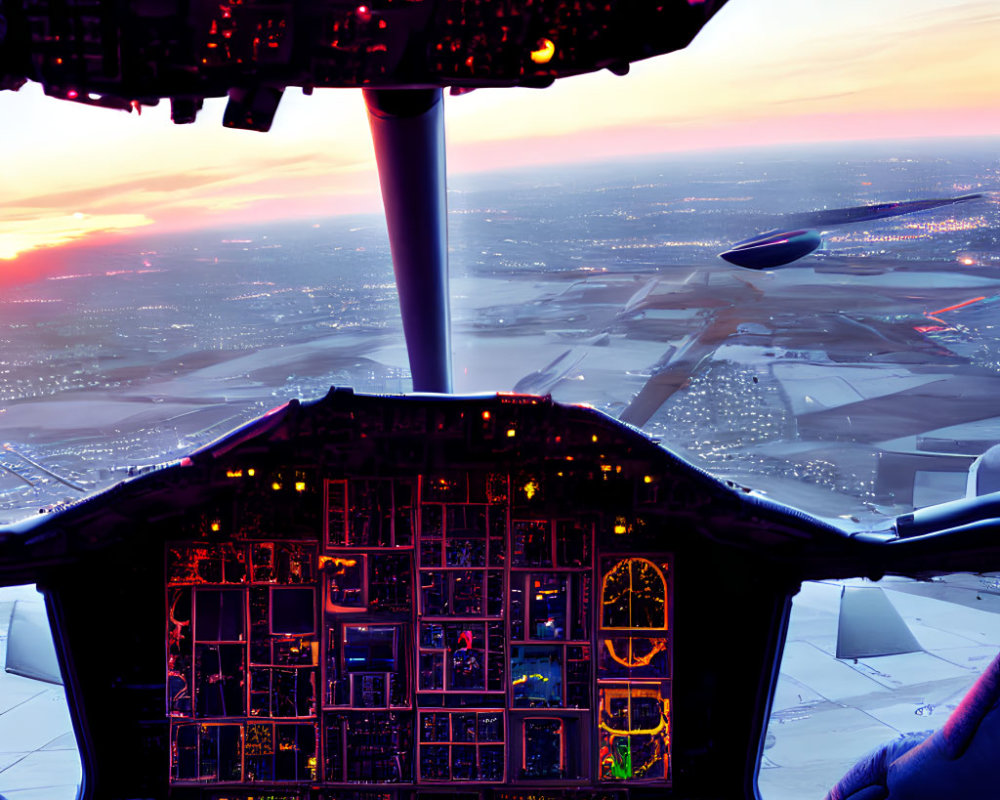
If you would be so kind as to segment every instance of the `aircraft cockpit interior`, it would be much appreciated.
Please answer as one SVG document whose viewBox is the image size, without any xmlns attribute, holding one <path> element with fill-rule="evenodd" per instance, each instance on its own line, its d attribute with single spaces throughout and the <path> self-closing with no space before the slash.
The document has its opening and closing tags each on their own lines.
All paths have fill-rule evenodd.
<svg viewBox="0 0 1000 800">
<path fill-rule="evenodd" d="M 219 303 L 257 301 L 275 327 L 326 326 L 324 347 L 343 336 L 336 375 L 374 368 L 364 336 L 407 359 L 385 369 L 414 392 L 343 387 L 291 400 L 295 371 L 319 358 L 321 340 L 233 344 L 226 356 L 248 353 L 237 377 L 266 393 L 252 415 L 220 370 L 186 395 L 172 379 L 222 362 L 203 341 L 178 350 L 130 344 L 159 389 L 135 396 L 125 367 L 102 387 L 104 401 L 129 403 L 129 419 L 168 407 L 181 420 L 209 393 L 213 414 L 190 438 L 178 424 L 164 464 L 107 468 L 102 490 L 88 489 L 7 442 L 1 450 L 74 495 L 0 528 L 0 587 L 38 586 L 0 604 L 11 621 L 0 637 L 8 674 L 65 686 L 66 734 L 35 719 L 31 685 L 0 697 L 0 717 L 21 722 L 0 735 L 0 800 L 47 798 L 52 787 L 6 785 L 21 758 L 8 751 L 13 736 L 32 741 L 36 777 L 59 751 L 79 751 L 80 773 L 64 795 L 86 800 L 786 800 L 825 788 L 828 800 L 906 800 L 997 795 L 1000 736 L 1000 456 L 971 450 L 1000 430 L 993 412 L 997 355 L 949 315 L 971 309 L 986 331 L 1000 269 L 988 239 L 999 198 L 980 174 L 891 198 L 875 196 L 869 168 L 891 177 L 908 169 L 896 155 L 863 167 L 850 194 L 814 211 L 747 210 L 751 192 L 773 201 L 771 179 L 700 174 L 674 202 L 655 197 L 646 217 L 616 205 L 607 217 L 655 229 L 664 211 L 718 222 L 711 235 L 692 225 L 687 240 L 602 239 L 608 218 L 578 214 L 590 237 L 545 297 L 503 296 L 477 334 L 510 336 L 509 308 L 527 328 L 546 328 L 542 360 L 507 392 L 454 394 L 443 89 L 544 88 L 563 78 L 605 70 L 624 78 L 632 63 L 685 48 L 726 0 L 320 0 L 307 4 L 269 1 L 90 0 L 71 3 L 0 0 L 0 91 L 36 82 L 49 98 L 132 113 L 168 100 L 172 123 L 192 124 L 209 98 L 225 98 L 224 127 L 268 132 L 286 89 L 363 89 L 388 232 L 384 276 L 363 275 L 363 291 L 293 315 L 294 295 L 316 300 L 316 286 L 281 287 L 252 275 Z M 814 480 L 798 497 L 854 484 L 858 506 L 917 510 L 884 516 L 808 513 L 724 474 L 746 426 L 771 431 L 751 441 L 754 464 L 780 463 L 786 487 L 806 463 Z M 723 442 L 698 461 L 656 434 L 669 424 L 668 399 L 713 393 L 697 379 L 715 367 Z M 616 383 L 601 410 L 550 394 L 584 359 L 567 341 L 592 349 Z M 529 242 L 508 238 L 479 248 L 492 275 L 544 264 Z M 83 362 L 117 361 L 57 313 L 37 327 Z M 944 410 L 948 380 L 969 377 L 973 388 L 938 425 L 973 424 L 974 446 L 949 428 L 907 427 L 912 417 Z M 197 325 L 138 285 L 112 302 L 129 312 L 177 313 L 164 324 L 187 335 Z M 357 318 L 338 330 L 335 315 L 354 313 L 386 286 L 399 298 L 400 319 Z M 281 244 L 226 238 L 222 243 L 279 271 Z M 666 247 L 711 258 L 680 274 L 658 274 Z M 804 752 L 833 752 L 841 778 L 790 764 Z M 887 251 L 949 237 L 932 266 Z M 159 273 L 143 250 L 142 268 L 50 276 L 53 281 Z M 529 205 L 490 231 L 555 224 Z M 110 411 L 79 437 L 130 436 Z M 720 209 L 758 234 L 725 246 Z M 35 501 L 39 485 L 4 461 L 0 476 Z M 645 354 L 639 368 L 614 364 L 613 340 Z M 35 305 L 63 303 L 40 292 L 2 333 L 26 327 Z M 617 274 L 589 264 L 596 251 L 639 271 Z M 310 169 L 294 156 L 274 160 L 296 182 Z M 0 424 L 11 426 L 26 395 L 8 396 Z M 847 443 L 854 448 L 842 473 L 824 455 Z M 200 271 L 220 267 L 200 244 L 189 252 Z M 76 396 L 70 414 L 99 416 L 98 402 Z M 934 411 L 892 405 L 911 388 Z M 222 325 L 210 298 L 198 298 L 205 326 Z M 53 366 L 32 399 L 65 384 Z M 204 170 L 194 187 L 225 185 L 222 171 Z M 176 180 L 163 174 L 144 187 L 143 202 Z M 926 277 L 966 269 L 942 292 Z M 906 483 L 898 498 L 875 479 L 890 474 Z M 851 281 L 886 275 L 866 297 Z M 569 296 L 589 306 L 545 315 Z M 751 412 L 734 411 L 738 393 L 754 397 Z M 732 366 L 752 349 L 756 372 Z M 688 424 L 709 401 L 677 412 Z M 853 415 L 872 400 L 882 417 Z M 486 222 L 508 214 L 484 204 Z M 885 219 L 892 233 L 863 230 Z M 11 357 L 4 374 L 31 362 Z M 525 260 L 496 253 L 510 244 Z M 780 769 L 790 782 L 771 792 Z M 116 342 L 130 335 L 108 324 Z"/>
<path fill-rule="evenodd" d="M 99 775 L 101 796 L 199 798 L 419 798 L 660 797 L 673 786 L 738 793 L 745 778 L 724 767 L 752 749 L 761 709 L 756 707 L 758 673 L 747 666 L 773 658 L 787 586 L 772 558 L 751 545 L 744 532 L 780 551 L 832 532 L 795 519 L 689 468 L 632 430 L 585 408 L 565 408 L 535 396 L 378 398 L 335 389 L 322 401 L 289 404 L 192 457 L 135 478 L 2 542 L 5 568 L 33 575 L 46 590 L 87 773 Z"/>
<path fill-rule="evenodd" d="M 290 403 L 184 459 L 146 472 L 61 512 L 22 523 L 0 539 L 4 582 L 37 582 L 44 594 L 84 769 L 83 796 L 118 798 L 361 800 L 712 797 L 753 796 L 792 600 L 803 580 L 903 573 L 931 576 L 995 560 L 992 495 L 900 520 L 898 532 L 853 536 L 694 469 L 638 432 L 598 413 L 531 395 L 377 397 L 336 388 L 320 401 Z M 867 604 L 838 640 L 864 658 L 864 640 L 887 641 L 883 612 Z M 996 687 L 980 687 L 978 715 L 985 714 Z M 861 788 L 879 770 L 862 769 Z"/>
</svg>

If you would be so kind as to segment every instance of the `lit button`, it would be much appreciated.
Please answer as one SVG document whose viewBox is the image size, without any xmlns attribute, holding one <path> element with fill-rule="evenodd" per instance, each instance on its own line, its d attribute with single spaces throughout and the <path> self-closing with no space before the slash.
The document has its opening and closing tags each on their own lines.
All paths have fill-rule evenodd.
<svg viewBox="0 0 1000 800">
<path fill-rule="evenodd" d="M 538 64 L 546 64 L 551 61 L 555 53 L 555 44 L 549 38 L 543 38 L 538 40 L 536 49 L 531 52 L 530 56 L 533 63 Z"/>
</svg>

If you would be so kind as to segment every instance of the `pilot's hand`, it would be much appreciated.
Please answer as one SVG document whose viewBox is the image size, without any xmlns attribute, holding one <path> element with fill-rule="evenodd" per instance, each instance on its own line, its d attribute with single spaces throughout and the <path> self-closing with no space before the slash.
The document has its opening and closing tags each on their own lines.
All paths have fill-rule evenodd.
<svg viewBox="0 0 1000 800">
<path fill-rule="evenodd" d="M 936 800 L 941 798 L 996 797 L 1000 784 L 1000 657 L 998 655 L 980 677 L 941 729 L 932 734 L 909 734 L 872 752 L 856 764 L 827 795 L 827 800 Z"/>
</svg>

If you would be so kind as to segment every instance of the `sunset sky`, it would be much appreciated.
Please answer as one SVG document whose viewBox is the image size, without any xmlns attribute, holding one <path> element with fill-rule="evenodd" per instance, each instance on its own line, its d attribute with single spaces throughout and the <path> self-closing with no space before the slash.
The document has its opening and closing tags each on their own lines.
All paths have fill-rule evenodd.
<svg viewBox="0 0 1000 800">
<path fill-rule="evenodd" d="M 447 100 L 449 170 L 452 174 L 535 164 L 570 163 L 690 149 L 824 140 L 1000 134 L 1000 6 L 993 0 L 731 0 L 687 51 L 636 64 L 626 78 L 604 73 L 564 80 L 547 90 L 487 89 Z M 132 115 L 47 99 L 31 84 L 16 93 L 0 92 L 5 164 L 0 176 L 0 260 L 37 248 L 65 244 L 103 232 L 174 230 L 268 219 L 314 217 L 381 208 L 362 95 L 356 90 L 319 90 L 311 98 L 289 89 L 269 135 L 221 128 L 224 101 L 209 101 L 195 126 L 172 126 L 167 103 Z"/>
</svg>

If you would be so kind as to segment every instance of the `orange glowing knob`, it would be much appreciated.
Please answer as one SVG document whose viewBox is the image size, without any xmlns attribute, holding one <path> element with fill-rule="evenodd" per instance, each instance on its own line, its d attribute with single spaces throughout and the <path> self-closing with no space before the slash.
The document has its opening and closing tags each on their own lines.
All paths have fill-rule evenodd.
<svg viewBox="0 0 1000 800">
<path fill-rule="evenodd" d="M 535 50 L 531 52 L 530 57 L 533 63 L 538 64 L 548 64 L 552 59 L 556 50 L 554 42 L 546 37 L 538 40 Z"/>
</svg>

